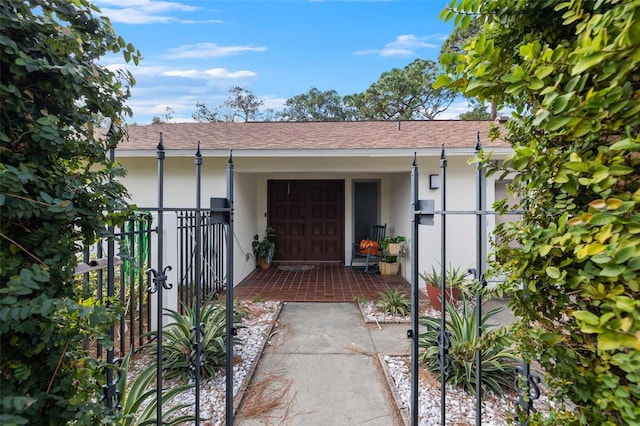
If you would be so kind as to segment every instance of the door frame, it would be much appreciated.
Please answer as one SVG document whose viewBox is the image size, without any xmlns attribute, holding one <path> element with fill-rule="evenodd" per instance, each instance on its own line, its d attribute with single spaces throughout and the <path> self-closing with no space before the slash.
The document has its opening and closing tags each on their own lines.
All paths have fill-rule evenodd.
<svg viewBox="0 0 640 426">
<path fill-rule="evenodd" d="M 311 248 L 311 238 L 312 234 L 305 234 L 304 241 L 305 250 L 304 259 L 278 259 L 276 255 L 275 260 L 290 261 L 308 261 L 312 262 L 323 261 L 327 261 L 334 262 L 338 261 L 343 262 L 345 254 L 346 225 L 345 220 L 345 203 L 346 199 L 345 188 L 346 183 L 345 179 L 267 179 L 267 195 L 266 199 L 267 205 L 266 215 L 267 219 L 267 226 L 273 226 L 273 219 L 274 209 L 271 191 L 271 186 L 273 182 L 284 183 L 299 183 L 303 184 L 322 183 L 335 183 L 340 184 L 340 189 L 339 210 L 337 213 L 337 221 L 339 228 L 338 238 L 336 244 L 335 259 L 318 260 L 309 258 L 314 254 L 309 252 Z M 312 220 L 309 215 L 306 220 Z"/>
</svg>

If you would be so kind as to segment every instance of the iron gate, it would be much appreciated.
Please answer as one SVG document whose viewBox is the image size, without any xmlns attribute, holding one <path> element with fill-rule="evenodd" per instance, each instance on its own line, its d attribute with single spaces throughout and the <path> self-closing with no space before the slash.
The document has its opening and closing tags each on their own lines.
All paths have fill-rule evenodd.
<svg viewBox="0 0 640 426">
<path fill-rule="evenodd" d="M 233 424 L 233 336 L 235 332 L 233 321 L 233 251 L 232 226 L 233 162 L 230 154 L 227 170 L 227 198 L 211 198 L 209 206 L 201 207 L 201 174 L 202 158 L 199 145 L 195 155 L 196 179 L 196 208 L 164 208 L 164 169 L 165 151 L 161 133 L 157 150 L 158 174 L 158 202 L 156 207 L 144 208 L 134 214 L 119 227 L 110 227 L 107 231 L 108 237 L 85 249 L 76 271 L 85 294 L 100 303 L 110 303 L 118 299 L 123 307 L 122 312 L 108 333 L 114 345 L 106 347 L 88 338 L 84 339 L 84 348 L 97 357 L 112 365 L 119 366 L 123 357 L 136 352 L 146 345 L 156 345 L 156 383 L 163 384 L 163 314 L 165 290 L 177 292 L 178 311 L 183 315 L 185 307 L 195 311 L 196 325 L 191 331 L 192 351 L 190 355 L 195 391 L 194 417 L 196 426 L 201 423 L 200 408 L 200 368 L 205 356 L 203 345 L 204 325 L 201 321 L 200 307 L 203 303 L 226 292 L 226 330 L 232 330 L 226 333 L 226 423 Z M 117 390 L 118 382 L 124 373 L 107 367 L 103 389 L 103 401 L 109 408 L 120 409 L 122 396 Z M 175 256 L 170 256 L 178 263 L 165 265 L 167 245 L 164 240 L 166 232 L 165 220 L 168 216 L 173 221 L 176 233 Z M 163 385 L 155 389 L 156 423 L 161 426 L 163 415 Z M 175 284 L 168 276 L 175 266 Z"/>
<path fill-rule="evenodd" d="M 187 255 L 181 256 L 179 292 L 182 304 L 192 307 L 195 317 L 194 325 L 191 330 L 191 339 L 192 349 L 190 357 L 194 382 L 195 399 L 194 410 L 195 426 L 201 423 L 200 404 L 201 367 L 205 357 L 203 343 L 204 329 L 206 325 L 202 322 L 200 309 L 205 298 L 215 297 L 224 290 L 226 291 L 226 413 L 226 421 L 230 426 L 233 422 L 233 337 L 235 333 L 233 319 L 233 162 L 231 153 L 227 167 L 227 198 L 212 198 L 210 206 L 206 208 L 201 207 L 202 158 L 199 142 L 195 156 L 196 182 L 195 209 L 180 214 L 178 228 L 190 230 L 185 237 L 181 232 L 180 252 Z M 165 151 L 161 132 L 157 149 L 158 171 L 158 246 L 157 269 L 151 268 L 148 271 L 152 277 L 152 284 L 149 289 L 150 295 L 155 294 L 157 300 L 158 314 L 156 320 L 156 387 L 156 423 L 161 426 L 163 415 L 163 350 L 163 316 L 159 313 L 163 304 L 163 292 L 172 288 L 172 284 L 167 281 L 167 273 L 173 269 L 171 265 L 164 265 L 164 213 L 171 210 L 164 207 L 164 167 Z"/>
<path fill-rule="evenodd" d="M 441 271 L 440 300 L 445 301 L 446 249 L 447 238 L 446 231 L 447 215 L 474 215 L 476 219 L 476 255 L 475 266 L 468 271 L 480 284 L 481 290 L 488 285 L 485 278 L 487 253 L 485 247 L 487 240 L 487 230 L 485 216 L 498 214 L 486 209 L 486 179 L 484 167 L 480 162 L 476 168 L 476 210 L 462 211 L 447 210 L 447 198 L 446 183 L 447 159 L 443 143 L 439 162 L 440 168 L 441 210 L 435 211 L 435 200 L 420 200 L 418 194 L 419 185 L 417 161 L 415 155 L 411 171 L 411 187 L 413 212 L 412 229 L 412 251 L 411 274 L 412 293 L 411 328 L 408 333 L 411 340 L 411 424 L 417 426 L 419 417 L 419 381 L 418 377 L 419 367 L 419 317 L 418 260 L 419 256 L 418 233 L 420 225 L 433 225 L 435 215 L 441 216 Z M 530 370 L 528 361 L 523 358 L 521 367 L 516 367 L 516 376 L 514 382 L 518 395 L 518 406 L 524 415 L 520 418 L 514 419 L 521 425 L 527 425 L 527 415 L 534 409 L 533 404 L 540 395 L 538 384 L 542 381 L 538 374 Z M 446 327 L 445 303 L 442 303 L 438 339 L 438 353 L 437 360 L 441 379 L 440 424 L 446 426 L 447 406 L 446 384 L 450 359 L 449 350 L 451 345 L 450 332 Z M 475 350 L 476 396 L 476 425 L 481 425 L 482 407 L 482 350 Z M 479 339 L 482 332 L 482 290 L 475 295 L 476 317 L 476 335 Z M 480 136 L 478 131 L 475 149 L 476 154 L 481 150 Z"/>
</svg>

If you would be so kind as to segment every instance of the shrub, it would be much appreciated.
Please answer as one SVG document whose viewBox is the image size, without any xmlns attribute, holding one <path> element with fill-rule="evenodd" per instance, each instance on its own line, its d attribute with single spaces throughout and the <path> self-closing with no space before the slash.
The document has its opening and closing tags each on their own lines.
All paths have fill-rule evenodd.
<svg viewBox="0 0 640 426">
<path fill-rule="evenodd" d="M 451 346 L 448 353 L 451 357 L 450 374 L 446 381 L 475 395 L 476 377 L 476 349 L 481 350 L 482 358 L 482 388 L 483 394 L 488 390 L 500 396 L 506 388 L 512 387 L 515 366 L 521 360 L 516 356 L 512 339 L 505 328 L 499 329 L 488 329 L 493 325 L 486 322 L 493 316 L 502 310 L 502 308 L 493 309 L 482 316 L 480 326 L 482 334 L 479 339 L 476 334 L 476 307 L 469 313 L 467 300 L 463 300 L 461 312 L 457 311 L 451 304 L 446 303 L 446 309 L 450 319 L 446 323 L 446 328 L 451 334 Z M 426 328 L 425 332 L 419 335 L 419 345 L 424 351 L 421 358 L 429 370 L 440 377 L 440 371 L 437 359 L 439 350 L 438 339 L 441 319 L 427 316 L 419 318 L 420 324 Z"/>
<path fill-rule="evenodd" d="M 538 362 L 547 374 L 546 385 L 557 409 L 570 408 L 575 415 L 564 423 L 579 424 L 640 424 L 640 281 L 639 235 L 640 231 L 640 98 L 637 91 L 640 78 L 640 3 L 625 1 L 551 1 L 457 0 L 442 15 L 463 28 L 476 18 L 480 29 L 460 51 L 435 86 L 444 83 L 462 90 L 465 95 L 496 103 L 497 107 L 512 105 L 511 119 L 491 132 L 492 137 L 511 145 L 513 153 L 498 163 L 483 149 L 474 161 L 483 163 L 498 179 L 514 178 L 508 189 L 516 204 L 504 200 L 493 206 L 499 213 L 522 210 L 522 219 L 514 223 L 504 222 L 496 227 L 495 250 L 495 273 L 504 278 L 503 290 L 509 294 L 512 312 L 519 318 L 518 343 L 522 354 L 529 360 Z"/>
<path fill-rule="evenodd" d="M 134 81 L 131 72 L 111 70 L 98 62 L 104 54 L 122 52 L 126 61 L 138 62 L 140 54 L 115 33 L 108 19 L 88 0 L 46 0 L 40 1 L 0 1 L 0 139 L 1 147 L 0 176 L 0 288 L 0 375 L 1 424 L 66 424 L 74 422 L 98 425 L 106 414 L 98 397 L 101 393 L 100 361 L 89 358 L 80 345 L 85 333 L 95 338 L 106 338 L 108 327 L 116 318 L 107 305 L 89 307 L 72 282 L 79 244 L 89 245 L 106 233 L 107 227 L 117 221 L 116 212 L 127 210 L 127 192 L 121 181 L 125 171 L 107 157 L 123 136 L 125 130 L 117 125 L 131 110 L 124 105 Z M 97 114 L 114 123 L 113 132 L 104 136 L 93 130 Z"/>
</svg>

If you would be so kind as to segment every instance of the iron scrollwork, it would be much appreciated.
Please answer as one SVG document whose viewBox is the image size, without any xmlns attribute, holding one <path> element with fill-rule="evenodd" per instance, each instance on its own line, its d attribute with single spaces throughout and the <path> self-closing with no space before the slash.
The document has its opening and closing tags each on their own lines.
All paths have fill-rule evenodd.
<svg viewBox="0 0 640 426">
<path fill-rule="evenodd" d="M 536 373 L 531 371 L 528 363 L 523 361 L 523 365 L 515 367 L 515 375 L 514 384 L 518 395 L 518 399 L 516 415 L 516 421 L 521 425 L 526 425 L 529 414 L 537 411 L 534 406 L 534 401 L 540 397 L 540 388 L 538 385 L 541 381 L 541 377 Z"/>
<path fill-rule="evenodd" d="M 146 274 L 151 274 L 153 277 L 152 281 L 153 285 L 148 288 L 148 293 L 152 294 L 156 292 L 160 286 L 167 290 L 172 289 L 173 285 L 167 282 L 167 277 L 166 273 L 172 270 L 172 266 L 167 266 L 163 269 L 162 274 L 159 274 L 157 270 L 152 268 L 146 270 Z"/>
<path fill-rule="evenodd" d="M 196 371 L 200 371 L 205 361 L 205 353 L 203 344 L 204 332 L 205 323 L 200 323 L 199 325 L 191 328 L 191 343 L 193 348 L 190 354 L 190 368 L 195 377 Z"/>
<path fill-rule="evenodd" d="M 451 346 L 451 332 L 441 327 L 439 331 L 438 338 L 438 342 L 439 350 L 437 359 L 439 368 L 441 373 L 443 377 L 447 377 L 449 375 L 450 371 L 451 358 L 449 354 L 449 350 Z"/>
</svg>

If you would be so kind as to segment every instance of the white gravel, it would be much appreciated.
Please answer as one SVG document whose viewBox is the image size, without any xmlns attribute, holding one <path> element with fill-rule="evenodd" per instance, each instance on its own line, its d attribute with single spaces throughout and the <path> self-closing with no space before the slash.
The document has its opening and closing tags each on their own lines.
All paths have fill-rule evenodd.
<svg viewBox="0 0 640 426">
<path fill-rule="evenodd" d="M 396 314 L 390 314 L 383 311 L 377 306 L 376 302 L 368 301 L 364 302 L 359 302 L 358 304 L 363 316 L 365 323 L 377 323 L 381 324 L 386 323 L 407 323 L 411 322 L 410 314 L 405 316 Z M 424 300 L 419 303 L 419 316 L 430 316 L 439 317 L 441 312 L 436 310 Z"/>
<path fill-rule="evenodd" d="M 406 423 L 410 422 L 411 408 L 411 361 L 409 356 L 393 356 L 381 354 L 380 358 L 397 405 Z M 440 425 L 441 415 L 441 396 L 439 380 L 431 375 L 426 369 L 421 370 L 419 375 L 418 414 L 418 423 L 422 426 L 433 426 Z M 476 425 L 476 401 L 474 396 L 447 384 L 446 389 L 446 424 L 465 425 Z M 513 417 L 514 408 L 518 397 L 514 394 L 499 397 L 491 394 L 484 399 L 482 405 L 482 425 L 497 426 L 507 425 Z M 383 312 L 375 302 L 359 302 L 359 306 L 365 322 L 381 324 L 386 323 L 411 323 L 411 316 L 393 315 Z M 420 304 L 419 315 L 439 318 L 441 313 L 426 302 Z M 544 412 L 549 406 L 549 400 L 543 395 L 535 403 L 535 408 Z M 474 305 L 470 304 L 467 309 L 472 310 Z"/>
<path fill-rule="evenodd" d="M 396 400 L 405 420 L 409 420 L 411 409 L 411 383 L 410 358 L 405 356 L 390 356 L 384 355 L 380 358 L 385 362 L 387 371 Z M 418 415 L 418 424 L 422 426 L 433 426 L 440 425 L 441 415 L 441 403 L 440 383 L 426 372 L 419 375 Z M 476 402 L 475 397 L 458 388 L 446 385 L 446 423 L 457 425 L 476 425 Z M 482 424 L 489 426 L 500 426 L 510 424 L 518 397 L 514 394 L 498 397 L 490 394 L 482 401 Z M 541 396 L 535 403 L 536 408 L 544 412 L 550 404 L 545 396 Z M 428 382 L 422 379 L 429 376 Z"/>
</svg>

